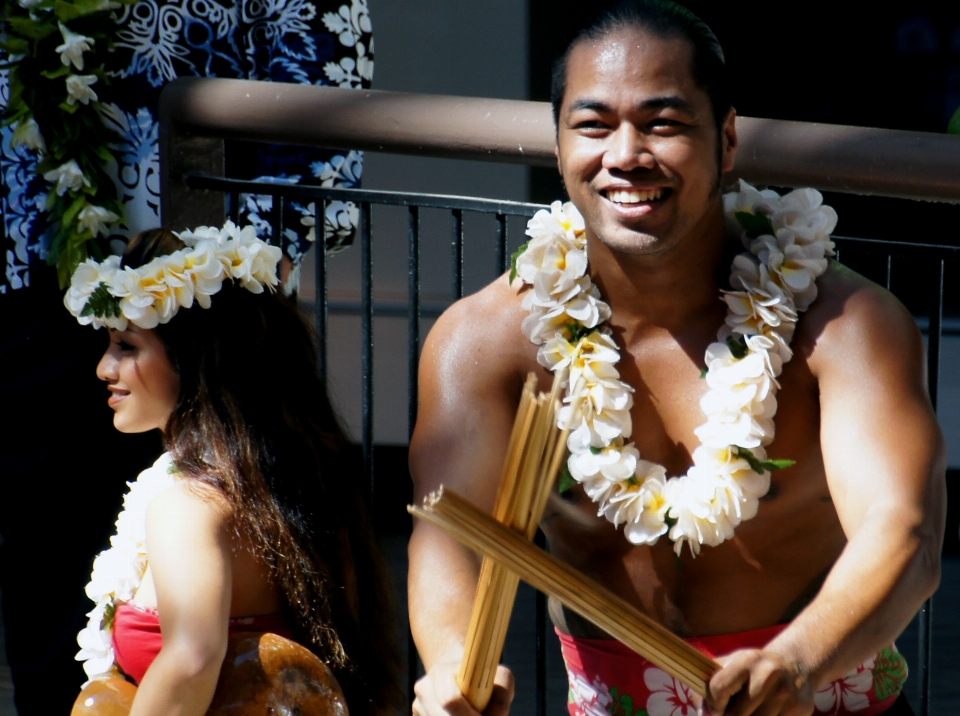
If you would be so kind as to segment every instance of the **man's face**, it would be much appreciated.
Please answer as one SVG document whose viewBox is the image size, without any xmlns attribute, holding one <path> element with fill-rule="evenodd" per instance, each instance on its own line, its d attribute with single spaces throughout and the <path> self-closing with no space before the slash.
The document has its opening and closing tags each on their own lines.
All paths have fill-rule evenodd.
<svg viewBox="0 0 960 716">
<path fill-rule="evenodd" d="M 732 168 L 736 137 L 732 112 L 723 129 L 721 163 L 718 169 L 717 132 L 708 95 L 695 84 L 692 74 L 692 48 L 684 38 L 662 38 L 638 29 L 625 29 L 595 41 L 577 44 L 568 59 L 566 88 L 558 125 L 558 164 L 570 198 L 583 213 L 589 230 L 613 250 L 636 255 L 661 253 L 682 244 L 686 238 L 706 232 L 721 217 L 718 210 L 719 170 Z"/>
</svg>

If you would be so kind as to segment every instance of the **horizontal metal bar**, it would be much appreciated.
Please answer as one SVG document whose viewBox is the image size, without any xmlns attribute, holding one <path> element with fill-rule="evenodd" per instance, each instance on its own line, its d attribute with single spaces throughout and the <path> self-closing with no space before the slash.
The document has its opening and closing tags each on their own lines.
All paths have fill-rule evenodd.
<svg viewBox="0 0 960 716">
<path fill-rule="evenodd" d="M 384 205 L 407 206 L 503 214 L 515 216 L 531 216 L 541 209 L 549 209 L 547 205 L 506 200 L 486 199 L 463 196 L 422 193 L 340 188 L 270 182 L 260 182 L 205 175 L 191 175 L 184 177 L 187 186 L 193 189 L 200 189 L 258 194 L 270 194 L 287 198 L 320 199 L 372 203 Z"/>
<path fill-rule="evenodd" d="M 171 123 L 180 134 L 463 159 L 470 159 L 555 167 L 555 132 L 549 103 L 364 90 L 217 78 L 179 78 L 166 85 L 160 97 L 160 114 L 165 138 Z M 960 199 L 960 137 L 943 134 L 740 117 L 736 120 L 740 145 L 731 179 L 738 177 L 760 184 L 779 186 L 811 186 L 823 190 L 958 203 Z"/>
<path fill-rule="evenodd" d="M 907 242 L 890 240 L 841 236 L 831 236 L 832 240 L 840 247 L 860 249 L 874 253 L 882 253 L 890 255 L 901 255 L 922 256 L 926 258 L 955 259 L 960 258 L 960 245 L 956 246 L 951 245 Z"/>
</svg>

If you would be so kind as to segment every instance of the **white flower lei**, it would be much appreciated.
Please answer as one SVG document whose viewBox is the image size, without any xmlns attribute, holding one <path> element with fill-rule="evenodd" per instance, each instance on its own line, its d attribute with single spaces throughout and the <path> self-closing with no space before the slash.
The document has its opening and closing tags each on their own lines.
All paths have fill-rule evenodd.
<svg viewBox="0 0 960 716">
<path fill-rule="evenodd" d="M 156 258 L 139 268 L 120 267 L 120 256 L 111 256 L 101 263 L 89 259 L 76 268 L 64 300 L 66 307 L 83 325 L 106 326 L 124 331 L 129 321 L 144 329 L 152 329 L 171 320 L 180 308 L 190 308 L 195 300 L 202 308 L 209 308 L 211 296 L 219 292 L 225 280 L 231 279 L 253 293 L 262 293 L 265 286 L 273 290 L 278 284 L 277 265 L 282 255 L 282 250 L 259 239 L 253 226 L 246 226 L 241 230 L 229 220 L 223 228 L 203 227 L 177 234 L 187 248 Z"/>
<path fill-rule="evenodd" d="M 557 418 L 561 428 L 570 426 L 568 470 L 611 523 L 625 526 L 625 535 L 632 544 L 655 544 L 666 533 L 679 556 L 685 541 L 696 555 L 703 544 L 714 546 L 731 537 L 739 523 L 756 515 L 759 499 L 769 491 L 771 471 L 794 463 L 767 459 L 765 447 L 773 441 L 777 378 L 792 355 L 790 344 L 798 317 L 818 295 L 815 279 L 825 271 L 835 248 L 830 238 L 838 217 L 815 189 L 801 189 L 782 196 L 771 190 L 759 191 L 741 181 L 739 190 L 723 196 L 728 229 L 739 235 L 748 251 L 734 258 L 730 283 L 736 290 L 722 292 L 729 311 L 717 341 L 706 348 L 704 376 L 710 389 L 699 402 L 707 420 L 694 431 L 702 443 L 693 451 L 693 464 L 684 476 L 667 478 L 665 467 L 641 458 L 636 446 L 629 442 L 633 388 L 622 381 L 615 366 L 621 355 L 606 322 L 612 313 L 589 277 L 584 220 L 572 203 L 555 202 L 549 211 L 541 210 L 528 222 L 529 241 L 514 257 L 514 273 L 533 288 L 524 295 L 523 306 L 531 313 L 522 323 L 522 332 L 539 347 L 538 361 L 559 376 L 569 369 L 564 403 Z"/>
<path fill-rule="evenodd" d="M 170 453 L 163 453 L 150 468 L 141 472 L 135 481 L 128 483 L 129 490 L 124 497 L 123 507 L 116 520 L 116 533 L 110 540 L 110 547 L 99 554 L 94 561 L 90 581 L 85 588 L 86 594 L 96 605 L 89 615 L 88 625 L 78 633 L 77 641 L 81 648 L 75 658 L 81 662 L 89 679 L 109 675 L 115 671 L 115 660 L 112 640 L 113 624 L 116 606 L 133 598 L 147 567 L 145 511 L 153 498 L 176 481 L 176 471 Z"/>
</svg>

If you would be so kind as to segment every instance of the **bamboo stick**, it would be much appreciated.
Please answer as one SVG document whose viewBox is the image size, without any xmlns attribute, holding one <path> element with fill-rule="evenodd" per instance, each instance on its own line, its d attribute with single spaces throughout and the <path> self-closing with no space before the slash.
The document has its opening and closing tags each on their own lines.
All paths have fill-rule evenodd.
<svg viewBox="0 0 960 716">
<path fill-rule="evenodd" d="M 533 395 L 537 382 L 535 375 L 530 373 L 525 383 L 510 438 L 493 513 L 496 520 L 517 533 L 531 540 L 540 521 L 566 448 L 566 431 L 561 435 L 556 427 L 556 417 L 563 376 L 556 377 L 551 395 Z M 493 682 L 505 639 L 520 577 L 494 561 L 484 557 L 457 682 L 466 699 L 480 712 L 486 708 L 493 691 Z"/>
<path fill-rule="evenodd" d="M 440 527 L 467 546 L 498 562 L 538 589 L 556 598 L 569 608 L 589 620 L 643 657 L 683 682 L 701 696 L 706 696 L 708 680 L 719 667 L 717 663 L 639 611 L 628 602 L 531 543 L 478 509 L 452 491 L 442 489 L 426 498 L 422 507 L 408 507 L 411 513 Z"/>
</svg>

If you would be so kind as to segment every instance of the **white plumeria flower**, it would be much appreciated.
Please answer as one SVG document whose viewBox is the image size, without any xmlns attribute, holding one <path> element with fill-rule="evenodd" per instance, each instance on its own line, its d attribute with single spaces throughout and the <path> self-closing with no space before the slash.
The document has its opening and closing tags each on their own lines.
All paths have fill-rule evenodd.
<svg viewBox="0 0 960 716">
<path fill-rule="evenodd" d="M 117 214 L 102 207 L 96 206 L 88 203 L 77 215 L 77 219 L 80 225 L 93 236 L 104 235 L 108 234 L 109 225 L 118 221 L 119 217 Z"/>
<path fill-rule="evenodd" d="M 68 67 L 72 64 L 78 70 L 84 70 L 83 52 L 90 52 L 95 44 L 95 39 L 70 31 L 62 22 L 58 24 L 64 42 L 56 48 L 56 52 L 60 53 L 60 58 L 63 65 Z"/>
<path fill-rule="evenodd" d="M 75 160 L 71 159 L 55 169 L 48 172 L 44 173 L 44 179 L 54 184 L 54 189 L 58 196 L 63 196 L 68 191 L 78 191 L 84 187 L 90 187 L 91 185 L 89 181 L 83 173 L 79 165 Z"/>
<path fill-rule="evenodd" d="M 40 153 L 46 153 L 47 149 L 45 141 L 42 135 L 38 124 L 33 117 L 18 123 L 11 137 L 11 146 L 15 148 L 21 146 L 25 146 L 30 149 Z"/>
<path fill-rule="evenodd" d="M 570 241 L 561 235 L 542 235 L 531 239 L 527 244 L 526 248 L 516 261 L 516 269 L 518 275 L 524 283 L 533 285 L 536 280 L 538 272 L 544 267 L 547 260 L 547 252 L 553 249 L 564 255 L 569 252 L 583 253 L 584 247 L 581 242 Z"/>
<path fill-rule="evenodd" d="M 706 422 L 693 431 L 704 445 L 718 449 L 732 445 L 752 449 L 772 442 L 774 435 L 774 425 L 771 419 L 758 417 L 745 413 L 736 414 L 726 413 L 717 413 L 709 416 Z"/>
<path fill-rule="evenodd" d="M 629 410 L 633 403 L 632 389 L 617 378 L 599 378 L 593 369 L 601 369 L 616 375 L 615 367 L 605 363 L 598 363 L 585 369 L 594 380 L 583 380 L 570 390 L 558 414 L 558 425 L 572 429 L 568 439 L 568 446 L 571 452 L 582 452 L 587 449 L 606 447 L 619 437 L 627 437 L 633 429 Z"/>
<path fill-rule="evenodd" d="M 577 280 L 584 277 L 587 267 L 587 260 L 585 251 L 573 249 L 564 252 L 556 242 L 552 242 L 545 252 L 541 268 L 537 271 L 533 286 L 536 302 L 544 306 L 567 302 L 588 286 L 589 280 L 583 281 Z"/>
<path fill-rule="evenodd" d="M 734 332 L 747 335 L 762 334 L 771 329 L 777 329 L 783 325 L 792 327 L 797 322 L 797 313 L 791 297 L 779 286 L 771 280 L 767 268 L 762 265 L 757 266 L 748 260 L 737 265 L 736 275 L 744 290 L 724 291 L 722 297 L 729 309 L 725 322 Z M 747 263 L 757 268 L 755 278 L 749 275 Z"/>
<path fill-rule="evenodd" d="M 109 285 L 119 268 L 120 256 L 109 256 L 102 264 L 90 259 L 81 263 L 75 271 L 71 279 L 71 285 L 64 297 L 64 305 L 78 320 L 83 325 L 94 325 L 95 329 L 105 325 L 118 330 L 125 330 L 128 324 L 124 317 L 107 317 L 101 318 L 91 315 L 85 316 L 81 315 L 91 296 L 102 283 Z"/>
<path fill-rule="evenodd" d="M 540 209 L 528 223 L 526 232 L 533 240 L 542 237 L 561 237 L 579 248 L 583 248 L 585 240 L 585 222 L 577 208 L 570 202 L 563 203 L 556 201 L 551 204 L 549 211 Z"/>
<path fill-rule="evenodd" d="M 601 513 L 616 526 L 624 522 L 624 535 L 633 544 L 655 544 L 659 537 L 667 532 L 666 516 L 670 506 L 665 491 L 667 480 L 665 467 L 646 460 L 639 460 L 634 478 L 620 483 L 601 506 Z"/>
<path fill-rule="evenodd" d="M 567 464 L 572 475 L 579 483 L 598 476 L 610 482 L 618 482 L 634 476 L 640 457 L 639 452 L 633 444 L 624 445 L 621 439 L 602 449 L 592 450 L 571 454 Z"/>
<path fill-rule="evenodd" d="M 708 370 L 706 379 L 710 389 L 700 401 L 701 408 L 707 416 L 724 413 L 738 414 L 744 412 L 766 418 L 772 418 L 776 411 L 775 380 L 768 370 L 773 360 L 766 351 L 750 352 L 742 359 L 735 359 L 727 345 L 715 343 L 708 350 Z"/>
<path fill-rule="evenodd" d="M 80 104 L 87 105 L 89 102 L 98 100 L 98 95 L 90 87 L 98 81 L 97 75 L 82 75 L 70 74 L 65 81 L 68 95 L 67 100 L 67 104 L 72 105 Z"/>
</svg>

